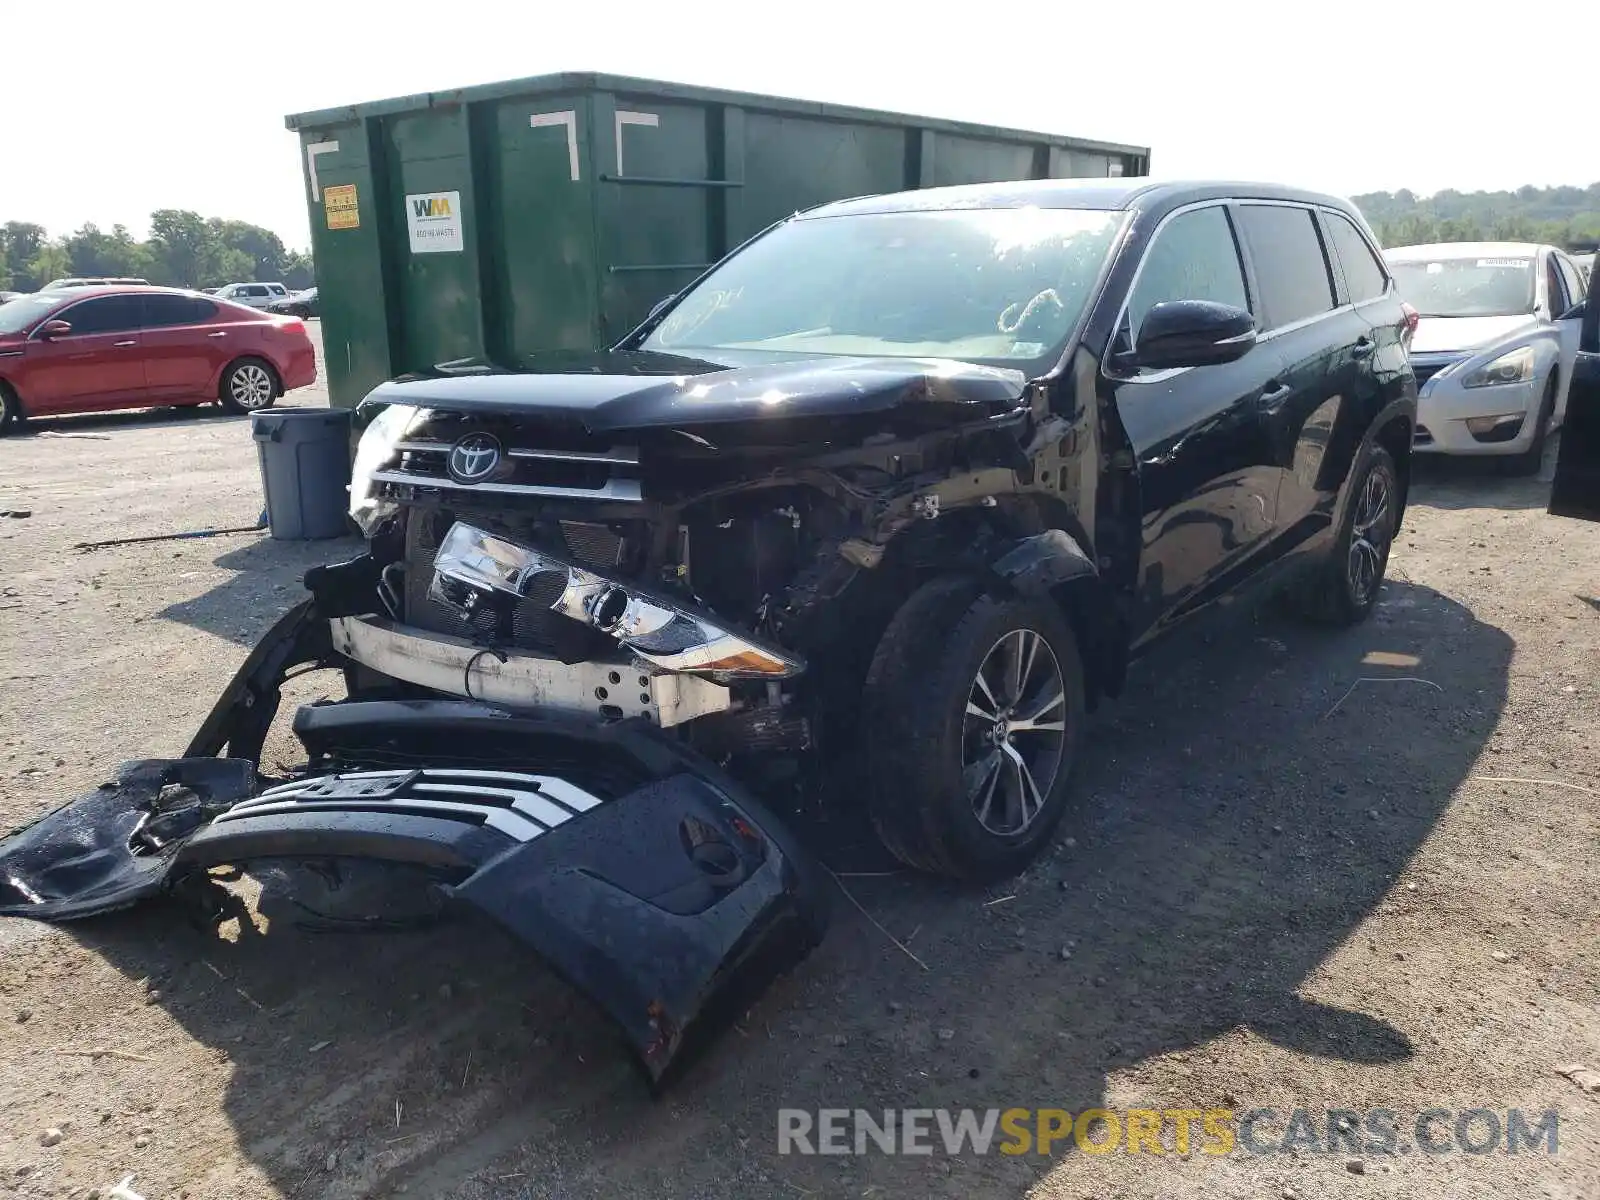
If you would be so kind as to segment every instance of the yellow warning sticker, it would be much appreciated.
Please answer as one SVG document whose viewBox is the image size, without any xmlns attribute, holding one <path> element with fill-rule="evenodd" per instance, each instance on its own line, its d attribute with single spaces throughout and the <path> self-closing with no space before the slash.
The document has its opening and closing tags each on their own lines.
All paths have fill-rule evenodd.
<svg viewBox="0 0 1600 1200">
<path fill-rule="evenodd" d="M 359 228 L 359 214 L 356 184 L 325 186 L 323 194 L 327 226 L 330 230 Z"/>
</svg>

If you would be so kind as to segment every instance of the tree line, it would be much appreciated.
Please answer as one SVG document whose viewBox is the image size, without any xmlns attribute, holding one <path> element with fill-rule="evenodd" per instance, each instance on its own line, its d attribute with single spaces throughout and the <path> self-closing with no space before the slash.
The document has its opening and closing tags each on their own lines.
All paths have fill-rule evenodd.
<svg viewBox="0 0 1600 1200">
<path fill-rule="evenodd" d="M 0 225 L 0 290 L 33 291 L 53 279 L 70 276 L 114 276 L 144 278 L 155 284 L 200 288 L 236 282 L 264 281 L 281 282 L 293 290 L 314 284 L 312 256 L 286 248 L 278 236 L 265 228 L 239 221 L 203 217 L 189 210 L 163 209 L 151 214 L 150 237 L 137 240 L 124 225 L 114 225 L 108 233 L 90 222 L 72 234 L 51 238 L 43 225 L 13 220 Z"/>
<path fill-rule="evenodd" d="M 1590 252 L 1600 246 L 1600 182 L 1583 187 L 1567 186 L 1544 188 L 1525 186 L 1512 191 L 1480 192 L 1443 191 L 1423 198 L 1408 190 L 1373 193 L 1351 197 L 1386 247 L 1461 241 L 1516 241 L 1555 245 L 1573 252 Z"/>
</svg>

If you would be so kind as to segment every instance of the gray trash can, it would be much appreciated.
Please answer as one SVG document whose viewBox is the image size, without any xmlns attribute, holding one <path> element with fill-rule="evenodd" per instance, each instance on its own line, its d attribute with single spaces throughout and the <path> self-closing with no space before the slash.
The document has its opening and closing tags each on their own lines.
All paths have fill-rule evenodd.
<svg viewBox="0 0 1600 1200">
<path fill-rule="evenodd" d="M 270 409 L 252 413 L 253 436 L 257 446 L 264 498 L 271 537 L 281 540 L 310 540 L 338 537 L 347 533 L 348 487 L 351 475 L 350 438 L 350 411 L 339 409 Z"/>
</svg>

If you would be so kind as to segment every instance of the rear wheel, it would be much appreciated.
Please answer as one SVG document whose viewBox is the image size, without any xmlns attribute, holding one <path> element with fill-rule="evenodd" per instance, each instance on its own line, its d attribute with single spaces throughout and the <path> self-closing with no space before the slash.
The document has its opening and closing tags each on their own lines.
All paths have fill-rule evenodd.
<svg viewBox="0 0 1600 1200">
<path fill-rule="evenodd" d="M 281 392 L 276 374 L 268 363 L 256 358 L 245 358 L 232 363 L 223 374 L 219 390 L 219 400 L 223 408 L 230 412 L 245 413 L 269 407 Z"/>
<path fill-rule="evenodd" d="M 1502 460 L 1502 468 L 1506 474 L 1517 476 L 1527 476 L 1536 474 L 1542 465 L 1544 451 L 1553 414 L 1558 390 L 1558 380 L 1553 372 L 1542 395 L 1532 439 L 1528 447 L 1522 452 Z"/>
<path fill-rule="evenodd" d="M 1401 500 L 1394 458 L 1382 447 L 1373 443 L 1359 455 L 1352 473 L 1352 482 L 1344 516 L 1330 553 L 1289 597 L 1292 607 L 1305 617 L 1323 624 L 1352 625 L 1364 620 L 1372 611 L 1382 584 L 1393 539 L 1397 531 Z"/>
<path fill-rule="evenodd" d="M 865 687 L 865 728 L 869 811 L 882 842 L 900 859 L 920 869 L 964 879 L 994 879 L 1017 873 L 1046 845 L 1066 808 L 1068 781 L 1076 761 L 1085 713 L 1083 673 L 1074 633 L 1058 608 L 1047 600 L 981 595 L 970 581 L 944 579 L 921 588 L 895 616 L 878 647 Z"/>
</svg>

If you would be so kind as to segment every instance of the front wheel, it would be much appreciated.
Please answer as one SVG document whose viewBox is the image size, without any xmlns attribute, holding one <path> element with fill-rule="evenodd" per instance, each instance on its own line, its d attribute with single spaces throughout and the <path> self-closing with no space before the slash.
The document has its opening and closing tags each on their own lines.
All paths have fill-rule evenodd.
<svg viewBox="0 0 1600 1200">
<path fill-rule="evenodd" d="M 270 407 L 280 393 L 277 378 L 270 365 L 259 359 L 247 358 L 232 363 L 223 374 L 219 390 L 219 400 L 222 407 L 231 413 L 246 413 Z"/>
<path fill-rule="evenodd" d="M 1501 460 L 1503 472 L 1515 476 L 1530 476 L 1536 474 L 1541 467 L 1550 424 L 1553 418 L 1558 388 L 1558 381 L 1553 373 L 1544 391 L 1535 419 L 1536 423 L 1530 444 L 1524 451 Z"/>
<path fill-rule="evenodd" d="M 1015 874 L 1048 843 L 1067 806 L 1069 777 L 1076 762 L 1085 714 L 1083 671 L 1074 633 L 1060 610 L 1048 600 L 980 594 L 971 582 L 951 579 L 925 585 L 895 614 L 877 650 L 865 687 L 868 806 L 876 830 L 887 848 L 910 866 L 958 878 L 984 881 Z"/>
<path fill-rule="evenodd" d="M 0 381 L 0 436 L 10 432 L 22 421 L 21 406 L 15 393 L 5 382 Z"/>
</svg>

